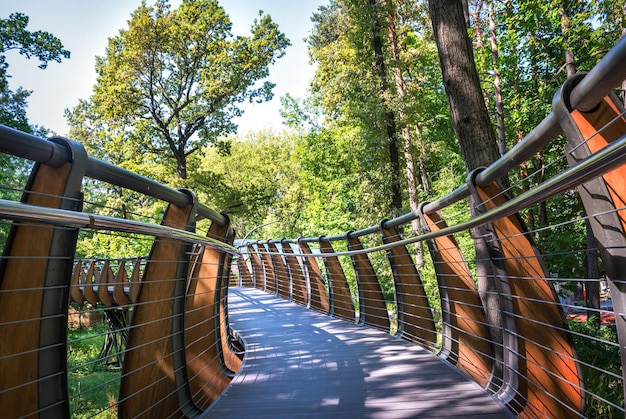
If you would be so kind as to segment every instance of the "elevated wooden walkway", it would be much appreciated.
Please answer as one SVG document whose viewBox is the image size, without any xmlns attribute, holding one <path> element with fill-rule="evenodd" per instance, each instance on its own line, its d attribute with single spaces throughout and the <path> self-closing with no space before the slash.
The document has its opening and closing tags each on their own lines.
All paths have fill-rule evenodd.
<svg viewBox="0 0 626 419">
<path fill-rule="evenodd" d="M 256 289 L 231 287 L 228 300 L 231 326 L 246 340 L 247 347 L 245 363 L 241 371 L 233 380 L 230 387 L 214 406 L 203 417 L 256 418 L 269 417 L 396 418 L 418 417 L 423 418 L 506 418 L 513 417 L 486 392 L 436 356 L 419 347 L 378 330 L 357 325 L 314 312 Z"/>
</svg>

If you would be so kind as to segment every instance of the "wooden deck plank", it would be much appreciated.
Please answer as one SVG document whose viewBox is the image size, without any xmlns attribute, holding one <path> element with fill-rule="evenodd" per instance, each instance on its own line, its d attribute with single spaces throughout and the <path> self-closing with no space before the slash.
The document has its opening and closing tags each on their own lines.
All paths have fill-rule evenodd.
<svg viewBox="0 0 626 419">
<path fill-rule="evenodd" d="M 463 417 L 468 418 L 512 418 L 509 413 L 481 388 L 443 361 L 420 347 L 391 336 L 382 331 L 356 325 L 315 312 L 255 289 L 230 288 L 229 309 L 231 326 L 247 341 L 247 353 L 244 365 L 227 390 L 213 407 L 206 411 L 204 417 L 255 418 L 339 417 L 398 418 L 418 417 L 423 418 Z"/>
</svg>

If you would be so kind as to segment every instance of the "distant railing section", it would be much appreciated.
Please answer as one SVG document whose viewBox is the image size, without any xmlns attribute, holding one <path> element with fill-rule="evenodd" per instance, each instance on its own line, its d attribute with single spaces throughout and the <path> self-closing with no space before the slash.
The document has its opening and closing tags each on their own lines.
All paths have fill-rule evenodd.
<svg viewBox="0 0 626 419">
<path fill-rule="evenodd" d="M 624 364 L 626 356 L 626 118 L 623 104 L 612 91 L 626 79 L 626 36 L 591 72 L 571 78 L 554 97 L 553 112 L 509 152 L 491 166 L 471 172 L 466 183 L 440 199 L 422 204 L 419 211 L 357 231 L 334 236 L 245 242 L 240 244 L 241 255 L 234 261 L 238 285 L 256 287 L 335 317 L 386 330 L 437 353 L 505 403 L 519 417 L 624 417 Z M 563 132 L 567 141 L 562 154 L 541 168 L 562 167 L 549 180 L 532 174 L 505 188 L 499 181 L 553 142 Z M 548 221 L 529 232 L 524 219 L 543 211 Z M 419 218 L 422 234 L 412 235 L 409 223 Z M 426 246 L 423 266 L 416 263 L 415 253 L 423 251 Z M 589 266 L 596 263 L 600 266 L 595 273 Z"/>
<path fill-rule="evenodd" d="M 0 409 L 3 417 L 181 417 L 199 415 L 221 394 L 242 364 L 243 346 L 229 330 L 226 303 L 230 260 L 237 251 L 231 246 L 234 236 L 228 217 L 199 203 L 190 191 L 178 191 L 88 156 L 80 144 L 61 138 L 41 139 L 0 125 L 0 148 L 8 159 L 22 158 L 35 161 L 30 176 L 19 188 L 15 186 L 18 173 L 5 174 L 1 186 L 11 183 L 11 189 L 0 189 L 2 197 L 14 196 L 21 190 L 21 202 L 0 198 L 0 239 L 3 249 L 0 265 Z M 86 177 L 144 194 L 163 201 L 167 208 L 161 221 L 147 222 L 101 215 L 98 207 L 91 213 L 83 212 L 82 182 Z M 93 239 L 99 234 L 114 236 L 129 249 L 147 249 L 146 254 L 129 254 L 123 259 L 111 257 L 113 250 L 102 245 L 90 255 L 84 248 L 79 258 L 76 254 L 77 242 Z M 206 235 L 197 233 L 197 220 L 209 219 Z"/>
</svg>

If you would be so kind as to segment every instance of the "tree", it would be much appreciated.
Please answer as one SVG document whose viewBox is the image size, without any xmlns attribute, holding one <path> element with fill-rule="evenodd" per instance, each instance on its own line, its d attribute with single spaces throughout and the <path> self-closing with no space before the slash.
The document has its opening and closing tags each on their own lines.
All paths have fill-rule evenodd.
<svg viewBox="0 0 626 419">
<path fill-rule="evenodd" d="M 438 49 L 443 81 L 450 105 L 453 126 L 461 148 L 466 166 L 468 172 L 480 166 L 487 166 L 499 158 L 497 143 L 483 96 L 479 79 L 474 60 L 472 43 L 468 35 L 468 26 L 462 0 L 443 0 L 439 1 L 429 0 L 429 6 L 433 29 Z"/>
<path fill-rule="evenodd" d="M 48 32 L 40 31 L 31 32 L 26 29 L 29 22 L 29 17 L 21 13 L 11 13 L 8 19 L 0 19 L 0 123 L 26 132 L 34 132 L 29 124 L 26 116 L 27 100 L 31 92 L 20 87 L 14 92 L 10 90 L 8 80 L 9 76 L 8 71 L 9 65 L 6 61 L 5 53 L 12 50 L 17 50 L 19 54 L 27 58 L 37 57 L 40 62 L 39 67 L 44 70 L 50 61 L 60 62 L 64 58 L 70 58 L 70 52 L 64 49 L 60 40 Z"/>
<path fill-rule="evenodd" d="M 283 55 L 289 42 L 269 16 L 260 12 L 251 28 L 251 36 L 232 36 L 232 25 L 223 8 L 214 0 L 184 0 L 178 9 L 171 11 L 167 0 L 158 0 L 154 6 L 147 6 L 145 2 L 132 13 L 128 28 L 109 40 L 105 55 L 97 58 L 96 69 L 98 76 L 90 104 L 97 116 L 106 123 L 123 126 L 122 131 L 141 143 L 141 148 L 175 160 L 179 179 L 187 179 L 187 157 L 207 144 L 218 143 L 218 137 L 234 132 L 237 126 L 231 120 L 243 112 L 237 106 L 245 100 L 261 102 L 272 98 L 273 83 L 266 82 L 258 86 L 254 83 L 268 76 L 268 67 Z"/>
</svg>

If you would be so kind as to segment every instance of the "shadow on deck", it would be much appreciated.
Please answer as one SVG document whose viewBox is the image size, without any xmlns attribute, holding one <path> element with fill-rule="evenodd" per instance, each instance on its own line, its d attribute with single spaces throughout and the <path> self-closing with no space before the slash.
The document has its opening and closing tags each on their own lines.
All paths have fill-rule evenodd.
<svg viewBox="0 0 626 419">
<path fill-rule="evenodd" d="M 247 343 L 245 365 L 217 403 L 206 413 L 205 417 L 337 417 L 363 417 L 396 418 L 421 417 L 507 418 L 512 416 L 485 391 L 449 365 L 424 349 L 376 329 L 363 327 L 314 312 L 256 289 L 242 288 L 231 288 L 229 295 L 230 324 Z"/>
</svg>

